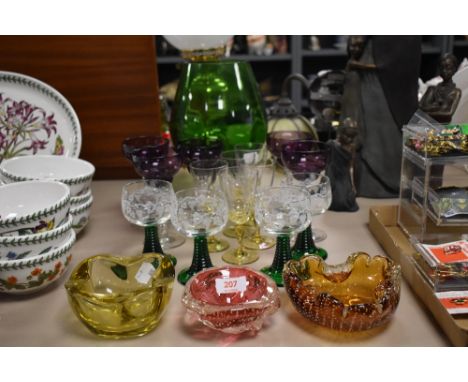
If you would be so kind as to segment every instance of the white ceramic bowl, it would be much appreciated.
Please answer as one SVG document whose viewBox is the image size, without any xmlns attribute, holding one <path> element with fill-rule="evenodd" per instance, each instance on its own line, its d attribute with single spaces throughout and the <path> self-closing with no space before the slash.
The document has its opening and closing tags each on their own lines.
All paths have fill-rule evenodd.
<svg viewBox="0 0 468 382">
<path fill-rule="evenodd" d="M 8 260 L 0 261 L 0 292 L 11 294 L 25 294 L 35 292 L 47 286 L 57 280 L 63 275 L 70 264 L 71 258 L 70 250 L 76 240 L 76 235 L 73 230 L 69 230 L 66 241 L 62 246 L 45 254 L 35 256 L 19 260 Z"/>
<path fill-rule="evenodd" d="M 13 236 L 0 236 L 0 261 L 5 260 L 18 260 L 31 257 L 49 252 L 58 248 L 62 245 L 68 236 L 68 232 L 72 227 L 73 217 L 69 214 L 64 222 L 57 227 L 49 231 L 29 235 Z"/>
<path fill-rule="evenodd" d="M 60 181 L 66 184 L 70 187 L 72 198 L 87 192 L 90 186 L 95 171 L 95 167 L 90 163 L 82 159 L 51 155 L 35 155 L 33 156 L 24 156 L 11 158 L 3 161 L 0 165 L 0 173 L 3 180 L 7 183 L 17 182 L 29 180 L 35 180 L 44 179 Z"/>
<path fill-rule="evenodd" d="M 70 209 L 70 214 L 73 218 L 72 226 L 76 234 L 82 231 L 88 223 L 89 219 L 90 211 L 93 201 L 92 195 L 91 198 L 83 204 L 77 206 Z"/>
<path fill-rule="evenodd" d="M 70 200 L 71 206 L 71 208 L 75 208 L 86 203 L 92 198 L 92 194 L 90 189 L 87 190 L 89 191 L 87 191 L 81 195 L 73 197 L 72 196 Z"/>
<path fill-rule="evenodd" d="M 70 208 L 70 190 L 68 186 L 62 183 L 53 181 L 24 181 L 0 186 L 0 236 L 5 235 L 23 235 L 36 233 L 52 229 L 65 219 Z"/>
</svg>

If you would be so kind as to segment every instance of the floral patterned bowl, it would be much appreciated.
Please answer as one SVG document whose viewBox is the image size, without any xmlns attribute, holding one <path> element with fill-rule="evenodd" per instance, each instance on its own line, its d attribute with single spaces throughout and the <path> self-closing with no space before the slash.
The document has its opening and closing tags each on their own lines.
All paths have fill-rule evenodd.
<svg viewBox="0 0 468 382">
<path fill-rule="evenodd" d="M 3 161 L 0 165 L 0 173 L 3 180 L 7 183 L 17 182 L 31 180 L 39 180 L 44 179 L 60 181 L 70 186 L 71 196 L 75 197 L 87 192 L 90 186 L 95 171 L 95 167 L 90 163 L 82 159 L 52 155 L 36 155 L 34 156 L 24 156 L 11 158 Z"/>
<path fill-rule="evenodd" d="M 70 215 L 72 216 L 73 220 L 72 226 L 76 234 L 80 233 L 85 227 L 88 223 L 90 214 L 91 207 L 93 203 L 93 197 L 91 196 L 88 200 L 81 204 L 77 206 L 73 206 L 70 210 Z"/>
<path fill-rule="evenodd" d="M 194 316 L 205 325 L 213 329 L 227 333 L 237 334 L 248 331 L 257 331 L 261 329 L 264 319 L 278 310 L 280 303 L 278 288 L 272 279 L 247 267 L 228 267 L 210 268 L 195 275 L 186 286 L 182 301 L 190 315 Z"/>
<path fill-rule="evenodd" d="M 333 329 L 343 331 L 361 331 L 382 325 L 390 319 L 398 305 L 400 296 L 400 267 L 392 262 L 389 258 L 378 256 L 371 258 L 367 253 L 359 252 L 350 256 L 345 263 L 335 266 L 327 265 L 319 256 L 307 256 L 298 261 L 292 259 L 284 266 L 283 277 L 287 293 L 297 310 L 304 316 L 317 324 Z"/>
<path fill-rule="evenodd" d="M 27 235 L 50 230 L 65 219 L 68 213 L 70 206 L 70 190 L 68 186 L 62 183 L 53 181 L 26 181 L 24 182 L 15 183 L 0 186 L 0 236 Z"/>
<path fill-rule="evenodd" d="M 42 254 L 18 260 L 6 260 L 0 261 L 0 292 L 11 294 L 25 294 L 35 292 L 46 287 L 60 278 L 65 272 L 71 261 L 71 256 L 70 252 L 71 248 L 75 242 L 76 236 L 73 230 L 69 230 L 65 243 L 55 250 Z"/>
<path fill-rule="evenodd" d="M 0 260 L 19 260 L 43 254 L 56 249 L 62 246 L 68 237 L 69 230 L 72 228 L 73 217 L 69 214 L 65 221 L 52 230 L 37 233 L 29 235 L 13 236 L 0 236 Z"/>
<path fill-rule="evenodd" d="M 65 285 L 68 295 L 70 304 L 75 314 L 89 330 L 98 335 L 113 338 L 119 338 L 145 335 L 155 328 L 160 320 L 170 300 L 175 274 L 174 268 L 169 257 L 154 253 L 148 253 L 142 255 L 130 257 L 119 257 L 108 255 L 97 255 L 84 260 L 74 269 Z"/>
<path fill-rule="evenodd" d="M 87 191 L 78 196 L 73 197 L 72 196 L 70 200 L 71 208 L 75 208 L 84 204 L 88 202 L 92 197 L 91 189 L 88 189 Z"/>
</svg>

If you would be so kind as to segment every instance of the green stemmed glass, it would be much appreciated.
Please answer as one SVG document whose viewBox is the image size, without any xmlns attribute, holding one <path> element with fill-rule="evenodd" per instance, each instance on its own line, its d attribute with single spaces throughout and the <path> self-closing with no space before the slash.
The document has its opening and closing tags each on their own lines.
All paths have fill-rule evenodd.
<svg viewBox="0 0 468 382">
<path fill-rule="evenodd" d="M 178 191 L 175 195 L 177 203 L 173 206 L 172 217 L 172 223 L 177 230 L 189 237 L 194 237 L 194 248 L 191 266 L 181 271 L 178 275 L 177 280 L 184 285 L 195 274 L 206 268 L 213 267 L 210 257 L 208 248 L 207 237 L 219 233 L 226 224 L 228 216 L 228 207 L 225 195 L 221 191 L 199 188 L 192 188 Z"/>
<path fill-rule="evenodd" d="M 286 262 L 292 259 L 290 244 L 290 236 L 296 234 L 304 229 L 310 224 L 312 216 L 311 209 L 311 198 L 309 192 L 304 187 L 287 186 L 282 187 L 274 187 L 260 191 L 256 196 L 255 211 L 255 218 L 262 230 L 269 234 L 276 235 L 277 239 L 276 248 L 274 258 L 271 266 L 260 269 L 275 281 L 278 286 L 284 286 L 282 271 Z"/>
<path fill-rule="evenodd" d="M 177 262 L 175 257 L 163 252 L 159 238 L 157 225 L 166 223 L 171 217 L 171 212 L 175 204 L 175 196 L 174 191 L 170 182 L 162 180 L 139 180 L 125 184 L 122 190 L 121 202 L 123 215 L 129 222 L 145 228 L 145 236 L 143 253 L 160 253 L 170 258 L 174 266 Z"/>
</svg>

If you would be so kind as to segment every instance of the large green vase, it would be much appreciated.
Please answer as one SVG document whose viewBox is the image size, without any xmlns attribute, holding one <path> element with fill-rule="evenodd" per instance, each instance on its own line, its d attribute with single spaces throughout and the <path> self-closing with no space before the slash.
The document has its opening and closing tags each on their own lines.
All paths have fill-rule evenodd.
<svg viewBox="0 0 468 382">
<path fill-rule="evenodd" d="M 223 60 L 208 62 L 192 62 L 184 63 L 182 69 L 171 120 L 171 135 L 175 144 L 188 140 L 199 139 L 221 139 L 224 144 L 224 150 L 233 149 L 235 144 L 251 142 L 262 143 L 266 141 L 267 125 L 265 112 L 257 85 L 249 63 L 241 61 Z"/>
</svg>

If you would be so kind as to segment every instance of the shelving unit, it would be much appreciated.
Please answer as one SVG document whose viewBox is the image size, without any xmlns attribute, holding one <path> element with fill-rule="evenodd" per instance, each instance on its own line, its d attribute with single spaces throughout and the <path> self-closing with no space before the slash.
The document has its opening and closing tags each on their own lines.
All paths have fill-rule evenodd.
<svg viewBox="0 0 468 382">
<path fill-rule="evenodd" d="M 307 77 L 311 76 L 324 69 L 344 69 L 347 59 L 347 51 L 343 48 L 326 47 L 315 51 L 309 50 L 307 46 L 310 36 L 294 35 L 288 37 L 289 54 L 267 56 L 251 55 L 233 55 L 229 58 L 250 61 L 258 83 L 266 85 L 262 88 L 264 96 L 273 95 L 279 95 L 282 80 L 292 73 L 301 73 Z M 450 51 L 458 55 L 468 56 L 468 41 L 457 39 L 463 36 L 423 36 L 421 68 L 421 78 L 425 81 L 437 75 L 437 66 L 440 55 Z M 178 78 L 179 71 L 177 66 L 184 61 L 179 56 L 164 56 L 158 55 L 158 63 L 159 77 L 161 86 Z M 291 97 L 297 108 L 307 108 L 308 104 L 299 83 L 293 82 L 291 86 Z M 320 36 L 331 41 L 340 36 Z"/>
</svg>

